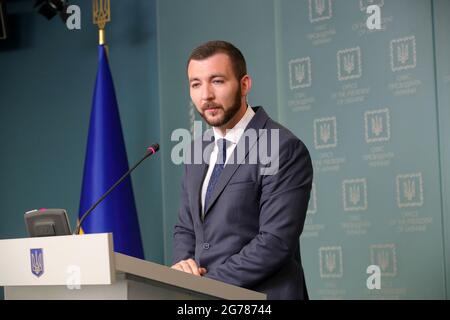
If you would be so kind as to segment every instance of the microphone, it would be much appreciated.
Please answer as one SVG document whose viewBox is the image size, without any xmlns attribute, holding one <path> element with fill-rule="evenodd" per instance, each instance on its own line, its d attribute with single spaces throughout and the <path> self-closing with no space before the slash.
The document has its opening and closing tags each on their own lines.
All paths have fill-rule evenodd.
<svg viewBox="0 0 450 320">
<path fill-rule="evenodd" d="M 148 147 L 146 152 L 143 158 L 140 160 L 130 169 L 112 186 L 104 193 L 102 197 L 87 210 L 81 217 L 78 222 L 74 232 L 73 235 L 78 235 L 80 231 L 81 226 L 83 222 L 90 213 L 95 209 L 97 205 L 107 197 L 109 193 L 111 193 L 125 178 L 130 175 L 133 170 L 138 166 L 146 159 L 157 152 L 159 149 L 159 145 L 160 144 L 156 143 Z"/>
</svg>

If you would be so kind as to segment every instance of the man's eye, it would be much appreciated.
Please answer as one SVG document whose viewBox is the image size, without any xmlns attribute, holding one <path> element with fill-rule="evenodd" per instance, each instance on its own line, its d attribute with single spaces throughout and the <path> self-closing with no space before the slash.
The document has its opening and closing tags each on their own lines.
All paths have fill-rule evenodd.
<svg viewBox="0 0 450 320">
<path fill-rule="evenodd" d="M 192 83 L 191 86 L 191 88 L 197 88 L 199 85 L 199 83 Z"/>
<path fill-rule="evenodd" d="M 213 80 L 213 83 L 217 84 L 221 84 L 225 82 L 222 80 Z"/>
</svg>

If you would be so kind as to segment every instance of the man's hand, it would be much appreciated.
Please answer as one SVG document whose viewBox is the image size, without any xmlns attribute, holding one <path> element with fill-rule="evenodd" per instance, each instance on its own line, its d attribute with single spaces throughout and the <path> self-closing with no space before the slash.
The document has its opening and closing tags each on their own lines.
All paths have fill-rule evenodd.
<svg viewBox="0 0 450 320">
<path fill-rule="evenodd" d="M 186 259 L 188 260 L 184 260 L 180 261 L 172 266 L 171 268 L 177 270 L 192 274 L 198 276 L 203 276 L 208 271 L 204 268 L 199 267 L 193 259 Z"/>
</svg>

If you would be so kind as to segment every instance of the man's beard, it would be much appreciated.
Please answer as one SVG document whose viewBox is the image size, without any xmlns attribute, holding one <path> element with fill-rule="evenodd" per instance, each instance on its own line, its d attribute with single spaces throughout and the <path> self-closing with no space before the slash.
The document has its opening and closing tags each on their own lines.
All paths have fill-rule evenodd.
<svg viewBox="0 0 450 320">
<path fill-rule="evenodd" d="M 222 105 L 211 102 L 208 102 L 202 105 L 201 108 L 202 112 L 198 112 L 208 125 L 215 127 L 221 127 L 228 123 L 239 111 L 241 106 L 241 90 L 242 89 L 238 88 L 235 98 L 231 107 L 225 110 Z M 205 113 L 207 108 L 217 108 L 217 112 L 222 112 L 221 116 L 213 118 L 208 117 Z"/>
</svg>

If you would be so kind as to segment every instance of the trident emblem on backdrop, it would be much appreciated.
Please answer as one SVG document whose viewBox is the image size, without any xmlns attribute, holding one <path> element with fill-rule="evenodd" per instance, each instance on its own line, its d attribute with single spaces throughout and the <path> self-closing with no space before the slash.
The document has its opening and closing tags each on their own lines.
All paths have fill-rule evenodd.
<svg viewBox="0 0 450 320">
<path fill-rule="evenodd" d="M 415 182 L 411 179 L 409 179 L 403 182 L 404 197 L 410 201 L 414 198 L 416 197 L 416 193 Z"/>
<path fill-rule="evenodd" d="M 343 64 L 344 70 L 348 73 L 346 74 L 351 74 L 355 69 L 354 55 L 350 54 L 343 56 Z"/>
<path fill-rule="evenodd" d="M 334 271 L 336 267 L 336 253 L 330 252 L 326 252 L 325 255 L 325 264 L 326 268 L 328 271 L 330 273 Z"/>
<path fill-rule="evenodd" d="M 409 45 L 406 43 L 401 43 L 398 47 L 397 56 L 398 60 L 401 64 L 405 64 L 409 59 Z"/>
<path fill-rule="evenodd" d="M 316 7 L 316 11 L 319 16 L 322 16 L 325 11 L 325 0 L 315 0 Z"/>
<path fill-rule="evenodd" d="M 305 66 L 303 64 L 299 64 L 299 65 L 294 66 L 294 70 L 295 78 L 298 82 L 300 84 L 302 83 L 305 78 Z"/>
<path fill-rule="evenodd" d="M 380 136 L 380 135 L 383 131 L 383 126 L 382 117 L 378 116 L 376 116 L 371 119 L 372 127 L 372 131 L 376 136 Z"/>
<path fill-rule="evenodd" d="M 320 125 L 320 136 L 321 140 L 325 143 L 329 142 L 328 141 L 331 137 L 331 130 L 330 125 L 329 123 L 325 123 Z"/>
</svg>

